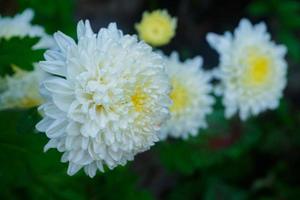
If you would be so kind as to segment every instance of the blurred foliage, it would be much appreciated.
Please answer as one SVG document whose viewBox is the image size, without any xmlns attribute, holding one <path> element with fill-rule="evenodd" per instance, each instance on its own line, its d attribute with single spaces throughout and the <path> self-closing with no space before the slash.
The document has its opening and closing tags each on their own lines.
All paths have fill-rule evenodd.
<svg viewBox="0 0 300 200">
<path fill-rule="evenodd" d="M 200 132 L 200 136 L 183 142 L 178 140 L 170 140 L 166 142 L 161 142 L 155 150 L 159 153 L 163 164 L 170 172 L 180 174 L 177 179 L 177 183 L 168 196 L 168 199 L 203 199 L 211 200 L 220 199 L 228 200 L 259 199 L 263 200 L 272 199 L 298 199 L 300 196 L 299 175 L 298 168 L 300 164 L 299 158 L 300 134 L 296 131 L 300 120 L 298 111 L 297 117 L 291 117 L 293 112 L 287 102 L 283 101 L 277 111 L 273 113 L 267 113 L 246 122 L 241 122 L 236 119 L 225 121 L 222 112 L 215 112 L 210 116 L 209 123 L 211 128 Z"/>
<path fill-rule="evenodd" d="M 59 30 L 69 35 L 75 36 L 74 15 L 74 0 L 21 0 L 17 0 L 19 3 L 20 9 L 23 10 L 27 8 L 32 8 L 35 12 L 35 17 L 33 22 L 41 25 L 45 28 L 48 33 L 53 33 L 58 30 Z"/>
<path fill-rule="evenodd" d="M 90 179 L 82 172 L 71 177 L 66 174 L 67 165 L 60 162 L 61 153 L 54 150 L 44 153 L 42 148 L 48 140 L 44 134 L 36 133 L 34 126 L 41 119 L 36 109 L 0 111 L 0 199 L 132 199 L 147 200 L 156 198 L 165 199 L 244 200 L 298 200 L 300 196 L 300 136 L 299 132 L 300 116 L 300 108 L 286 95 L 277 110 L 268 112 L 245 122 L 241 122 L 236 118 L 229 120 L 224 119 L 224 112 L 219 99 L 214 112 L 208 119 L 209 129 L 201 130 L 198 136 L 185 141 L 179 140 L 168 140 L 164 142 L 160 142 L 150 150 L 150 155 L 158 160 L 154 168 L 147 162 L 137 159 L 123 167 L 119 167 L 114 170 L 103 173 L 98 173 L 94 179 Z M 280 1 L 276 0 L 261 0 L 248 2 L 245 10 L 253 17 L 267 20 L 269 26 L 275 36 L 287 45 L 289 54 L 292 61 L 299 64 L 300 58 L 300 41 L 298 36 L 300 27 L 300 2 L 293 0 Z M 28 7 L 34 8 L 36 15 L 33 22 L 45 26 L 49 33 L 60 30 L 74 37 L 75 32 L 74 13 L 74 0 L 18 0 L 20 11 Z M 31 46 L 37 42 L 37 38 L 12 39 L 0 41 L 0 76 L 11 73 L 10 65 L 14 64 L 28 70 L 32 68 L 32 63 L 41 59 L 43 50 L 33 51 Z M 189 49 L 181 49 L 182 57 L 190 56 Z M 159 1 L 151 1 L 149 8 L 161 6 Z M 169 175 L 168 179 L 163 177 L 164 172 Z M 231 14 L 234 22 L 235 16 Z"/>
<path fill-rule="evenodd" d="M 37 62 L 41 60 L 44 50 L 33 50 L 32 47 L 38 42 L 39 38 L 31 38 L 27 37 L 23 38 L 13 37 L 14 38 L 6 39 L 0 39 L 0 76 L 3 76 L 7 74 L 13 74 L 11 66 L 13 65 L 20 66 L 22 69 L 30 71 L 34 69 L 32 64 L 33 62 Z"/>
<path fill-rule="evenodd" d="M 213 114 L 209 117 L 208 122 L 209 126 L 214 127 L 214 131 L 210 129 L 201 131 L 198 137 L 190 139 L 184 142 L 177 140 L 166 142 L 160 144 L 160 151 L 162 160 L 166 166 L 173 170 L 179 171 L 184 174 L 192 174 L 194 170 L 203 169 L 209 169 L 217 165 L 222 165 L 225 163 L 231 162 L 239 159 L 252 148 L 259 139 L 260 133 L 257 127 L 246 124 L 246 127 L 240 127 L 242 124 L 238 121 L 229 121 L 224 118 L 224 113 L 220 111 L 219 112 L 215 110 Z M 177 160 L 179 156 L 180 160 Z"/>
<path fill-rule="evenodd" d="M 272 19 L 276 25 L 276 30 L 278 37 L 280 41 L 287 45 L 290 56 L 298 62 L 300 61 L 300 42 L 299 38 L 300 20 L 300 1 L 296 0 L 287 0 L 283 1 L 277 0 L 257 0 L 249 5 L 248 10 L 251 15 L 259 17 L 267 17 Z"/>
<path fill-rule="evenodd" d="M 54 150 L 50 150 L 46 153 L 43 153 L 43 146 L 47 143 L 47 138 L 42 134 L 35 131 L 34 127 L 40 117 L 35 108 L 26 111 L 14 110 L 4 111 L 0 112 L 0 158 L 1 162 L 0 169 L 0 199 L 93 199 L 133 199 L 148 200 L 152 199 L 149 193 L 137 187 L 136 182 L 136 176 L 126 168 L 118 168 L 113 171 L 98 175 L 95 179 L 90 179 L 82 172 L 75 176 L 71 177 L 66 174 L 66 164 L 59 163 L 61 154 Z"/>
</svg>

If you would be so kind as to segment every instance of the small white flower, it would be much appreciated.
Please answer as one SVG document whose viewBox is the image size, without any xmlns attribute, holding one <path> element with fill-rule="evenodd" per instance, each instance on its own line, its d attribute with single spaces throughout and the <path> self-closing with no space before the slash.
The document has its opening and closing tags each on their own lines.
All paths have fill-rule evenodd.
<svg viewBox="0 0 300 200">
<path fill-rule="evenodd" d="M 227 118 L 232 117 L 235 113 L 239 113 L 240 118 L 244 120 L 251 116 L 254 116 L 268 109 L 275 109 L 278 105 L 286 84 L 287 63 L 284 58 L 286 51 L 285 46 L 276 44 L 270 40 L 270 36 L 266 30 L 266 26 L 263 22 L 253 26 L 247 19 L 242 19 L 234 34 L 227 32 L 222 36 L 211 33 L 207 34 L 207 40 L 211 46 L 217 50 L 220 55 L 220 59 L 219 70 L 217 78 L 221 80 L 221 88 L 223 95 L 223 103 L 225 106 L 225 114 Z"/>
<path fill-rule="evenodd" d="M 47 72 L 51 74 L 50 78 L 42 82 L 41 91 L 48 100 L 40 108 L 45 118 L 35 126 L 40 131 L 45 132 L 50 139 L 44 150 L 56 148 L 63 153 L 62 162 L 69 162 L 68 174 L 73 175 L 83 167 L 85 172 L 91 177 L 95 176 L 97 169 L 103 171 L 104 163 L 111 169 L 119 165 L 124 165 L 128 160 L 132 160 L 135 155 L 148 149 L 158 140 L 158 133 L 160 126 L 169 116 L 169 107 L 171 103 L 169 96 L 170 85 L 168 77 L 165 72 L 162 57 L 152 51 L 151 47 L 142 42 L 138 42 L 136 36 L 124 35 L 117 28 L 115 23 L 111 23 L 107 28 L 101 28 L 97 35 L 92 31 L 89 21 L 84 22 L 80 21 L 77 27 L 78 44 L 69 37 L 60 32 L 53 34 L 60 50 L 48 50 L 45 54 L 46 61 L 40 62 L 40 66 Z"/>
<path fill-rule="evenodd" d="M 210 95 L 212 88 L 210 81 L 211 75 L 202 69 L 202 58 L 199 56 L 181 63 L 176 52 L 173 52 L 169 57 L 165 57 L 166 69 L 171 81 L 172 90 L 170 94 L 170 97 L 173 102 L 172 106 L 170 107 L 171 117 L 163 127 L 159 138 L 164 139 L 168 136 L 179 138 L 187 139 L 189 135 L 194 136 L 198 134 L 198 129 L 207 127 L 205 116 L 212 112 L 212 105 L 214 101 L 213 97 Z"/>
<path fill-rule="evenodd" d="M 39 93 L 39 83 L 45 76 L 45 72 L 41 71 L 37 66 L 33 71 L 25 71 L 13 65 L 13 68 L 15 73 L 11 76 L 5 76 L 4 78 L 0 78 L 1 83 L 0 84 L 0 110 L 6 109 L 17 108 L 28 108 L 40 105 L 43 100 Z"/>
<path fill-rule="evenodd" d="M 47 34 L 46 34 L 43 27 L 36 25 L 32 25 L 31 22 L 34 16 L 34 12 L 30 9 L 27 9 L 20 14 L 18 14 L 14 17 L 1 17 L 0 15 L 0 38 L 11 39 L 9 38 L 16 37 L 20 37 L 22 38 L 27 36 L 30 37 L 37 37 L 41 38 L 39 42 L 34 46 L 34 49 L 51 48 L 53 47 L 54 43 L 54 39 Z"/>
</svg>

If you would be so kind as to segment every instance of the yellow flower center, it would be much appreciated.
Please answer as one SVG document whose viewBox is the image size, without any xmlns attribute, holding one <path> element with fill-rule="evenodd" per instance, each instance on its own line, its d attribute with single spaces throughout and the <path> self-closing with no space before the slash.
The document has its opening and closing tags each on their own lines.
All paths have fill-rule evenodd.
<svg viewBox="0 0 300 200">
<path fill-rule="evenodd" d="M 257 55 L 257 53 L 250 53 L 250 56 L 248 60 L 248 69 L 245 75 L 245 82 L 250 85 L 261 85 L 265 83 L 268 79 L 270 74 L 270 67 L 271 67 L 269 58 L 263 55 Z"/>
<path fill-rule="evenodd" d="M 170 111 L 173 112 L 178 112 L 182 110 L 188 105 L 189 101 L 189 94 L 186 87 L 177 81 L 175 80 L 172 81 L 172 86 L 173 88 L 170 94 L 170 98 L 172 99 L 173 103 L 171 107 L 170 106 Z"/>
<path fill-rule="evenodd" d="M 144 106 L 146 103 L 146 101 L 148 97 L 146 93 L 142 91 L 142 89 L 141 88 L 137 88 L 133 96 L 131 96 L 131 100 L 136 111 L 139 112 L 143 111 L 144 110 Z"/>
</svg>

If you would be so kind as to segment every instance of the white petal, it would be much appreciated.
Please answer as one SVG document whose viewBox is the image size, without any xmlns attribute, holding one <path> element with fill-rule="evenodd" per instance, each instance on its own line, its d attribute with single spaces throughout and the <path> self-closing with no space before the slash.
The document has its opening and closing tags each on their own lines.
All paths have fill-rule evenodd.
<svg viewBox="0 0 300 200">
<path fill-rule="evenodd" d="M 48 151 L 50 148 L 56 148 L 58 144 L 58 139 L 50 139 L 48 143 L 44 146 L 44 152 Z"/>
<path fill-rule="evenodd" d="M 89 20 L 86 20 L 85 23 L 85 33 L 84 31 L 85 36 L 90 37 L 94 35 L 93 31 L 90 24 Z"/>
<path fill-rule="evenodd" d="M 57 107 L 61 110 L 65 112 L 68 112 L 70 106 L 74 99 L 74 97 L 72 96 L 67 95 L 53 94 L 53 101 Z"/>
<path fill-rule="evenodd" d="M 62 61 L 41 61 L 40 63 L 39 61 L 39 66 L 45 71 L 52 74 L 62 76 L 66 76 L 66 72 L 65 63 Z"/>
<path fill-rule="evenodd" d="M 81 165 L 78 165 L 74 163 L 70 162 L 68 167 L 67 174 L 71 176 L 78 172 L 82 167 Z"/>
<path fill-rule="evenodd" d="M 60 137 L 65 131 L 67 125 L 67 121 L 64 119 L 60 119 L 56 120 L 50 125 L 46 131 L 46 133 L 49 138 L 53 138 Z"/>
<path fill-rule="evenodd" d="M 57 77 L 55 78 L 51 78 L 44 81 L 43 84 L 44 84 L 46 89 L 47 89 L 51 92 L 64 95 L 72 95 L 74 92 L 72 87 L 67 80 L 62 78 Z"/>
<path fill-rule="evenodd" d="M 68 136 L 67 138 L 66 136 L 65 146 L 67 150 L 72 150 L 74 141 L 76 138 L 75 136 Z"/>
<path fill-rule="evenodd" d="M 65 118 L 66 116 L 66 114 L 60 110 L 52 103 L 47 103 L 43 105 L 43 109 L 45 113 L 45 115 L 49 117 L 54 119 L 58 119 Z"/>
<path fill-rule="evenodd" d="M 71 136 L 76 136 L 80 135 L 80 129 L 81 127 L 79 123 L 73 122 L 69 122 L 66 129 L 67 134 Z"/>
<path fill-rule="evenodd" d="M 229 35 L 227 37 L 223 36 L 220 36 L 216 34 L 212 33 L 208 33 L 206 37 L 207 42 L 220 53 L 221 52 L 228 50 L 230 47 L 230 43 L 231 45 Z"/>
<path fill-rule="evenodd" d="M 101 161 L 97 161 L 96 164 L 98 169 L 102 172 L 104 172 L 104 170 L 103 165 Z"/>
<path fill-rule="evenodd" d="M 84 170 L 87 175 L 92 178 L 96 175 L 96 173 L 97 169 L 96 164 L 92 163 L 93 164 L 90 164 L 84 167 Z"/>
<path fill-rule="evenodd" d="M 36 125 L 36 129 L 41 132 L 45 132 L 50 125 L 54 122 L 54 120 L 47 117 L 43 119 Z"/>
<path fill-rule="evenodd" d="M 34 11 L 31 9 L 27 9 L 25 10 L 24 10 L 22 14 L 19 16 L 21 17 L 23 21 L 29 22 L 33 19 L 34 15 Z"/>
<path fill-rule="evenodd" d="M 99 130 L 99 128 L 96 123 L 92 121 L 89 121 L 81 127 L 81 134 L 86 137 L 90 136 L 91 137 L 95 137 L 97 134 Z"/>
<path fill-rule="evenodd" d="M 85 32 L 85 26 L 83 20 L 80 20 L 77 25 L 77 36 L 78 40 L 82 37 L 84 36 Z"/>
<path fill-rule="evenodd" d="M 60 53 L 60 52 L 53 50 L 47 50 L 44 55 L 44 58 L 49 61 L 64 61 L 65 59 L 63 55 L 63 54 Z"/>
<path fill-rule="evenodd" d="M 76 46 L 76 45 L 73 39 L 70 37 L 59 31 L 54 34 L 54 38 L 59 47 L 63 53 L 67 52 L 68 49 L 72 47 Z"/>
<path fill-rule="evenodd" d="M 63 162 L 64 163 L 69 161 L 68 157 L 69 153 L 67 152 L 65 152 L 61 158 L 61 162 Z"/>
</svg>

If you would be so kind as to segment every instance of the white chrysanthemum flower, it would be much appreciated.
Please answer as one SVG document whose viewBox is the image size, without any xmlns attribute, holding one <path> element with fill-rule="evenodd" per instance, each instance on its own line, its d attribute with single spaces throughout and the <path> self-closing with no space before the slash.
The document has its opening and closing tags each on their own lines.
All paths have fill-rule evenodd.
<svg viewBox="0 0 300 200">
<path fill-rule="evenodd" d="M 54 42 L 53 38 L 48 35 L 45 31 L 43 27 L 36 25 L 32 25 L 31 22 L 34 16 L 34 12 L 30 9 L 27 9 L 20 14 L 18 14 L 14 17 L 1 17 L 0 15 L 0 38 L 11 39 L 9 38 L 16 37 L 37 37 L 41 38 L 39 42 L 33 47 L 36 49 L 49 48 L 53 48 Z"/>
<path fill-rule="evenodd" d="M 168 77 L 165 72 L 162 57 L 152 51 L 151 47 L 142 42 L 138 42 L 136 36 L 124 35 L 117 28 L 115 23 L 111 23 L 107 28 L 103 28 L 95 35 L 91 29 L 89 21 L 84 22 L 80 21 L 77 28 L 78 43 L 61 32 L 57 32 L 54 36 L 59 48 L 57 51 L 51 50 L 46 51 L 45 56 L 46 61 L 40 62 L 40 66 L 47 72 L 51 74 L 51 78 L 43 81 L 41 91 L 48 100 L 40 109 L 45 117 L 37 125 L 38 130 L 46 133 L 50 140 L 44 149 L 55 148 L 64 153 L 62 157 L 63 162 L 69 162 L 68 174 L 73 175 L 83 167 L 85 172 L 91 177 L 95 176 L 97 169 L 103 172 L 103 163 L 111 169 L 119 165 L 124 165 L 128 160 L 132 160 L 135 154 L 149 149 L 158 139 L 158 133 L 161 125 L 169 116 L 169 107 L 171 103 L 169 96 L 170 85 Z"/>
<path fill-rule="evenodd" d="M 202 69 L 202 58 L 199 56 L 181 63 L 177 53 L 173 52 L 170 56 L 165 58 L 166 69 L 170 79 L 172 88 L 170 95 L 170 97 L 173 102 L 170 108 L 171 117 L 163 127 L 160 134 L 160 138 L 164 139 L 168 136 L 179 138 L 187 139 L 189 135 L 194 136 L 198 134 L 198 129 L 207 127 L 205 116 L 212 112 L 212 105 L 214 101 L 213 97 L 210 94 L 212 90 L 212 87 L 210 83 L 211 75 Z"/>
<path fill-rule="evenodd" d="M 15 73 L 11 76 L 5 76 L 4 78 L 0 78 L 0 110 L 6 109 L 17 108 L 28 108 L 40 105 L 43 100 L 39 92 L 39 83 L 45 76 L 45 72 L 41 71 L 37 66 L 33 71 L 26 71 L 19 68 L 13 65 L 13 69 Z"/>
<path fill-rule="evenodd" d="M 216 49 L 220 55 L 220 61 L 218 75 L 221 81 L 221 90 L 224 96 L 223 103 L 225 106 L 225 113 L 226 117 L 230 117 L 238 112 L 241 119 L 244 120 L 252 115 L 254 116 L 268 109 L 275 109 L 278 105 L 286 84 L 287 63 L 284 58 L 286 51 L 285 46 L 276 44 L 270 40 L 270 36 L 266 30 L 266 26 L 263 22 L 253 26 L 248 20 L 242 19 L 234 34 L 227 32 L 222 36 L 211 33 L 208 34 L 207 39 L 210 45 Z"/>
</svg>

